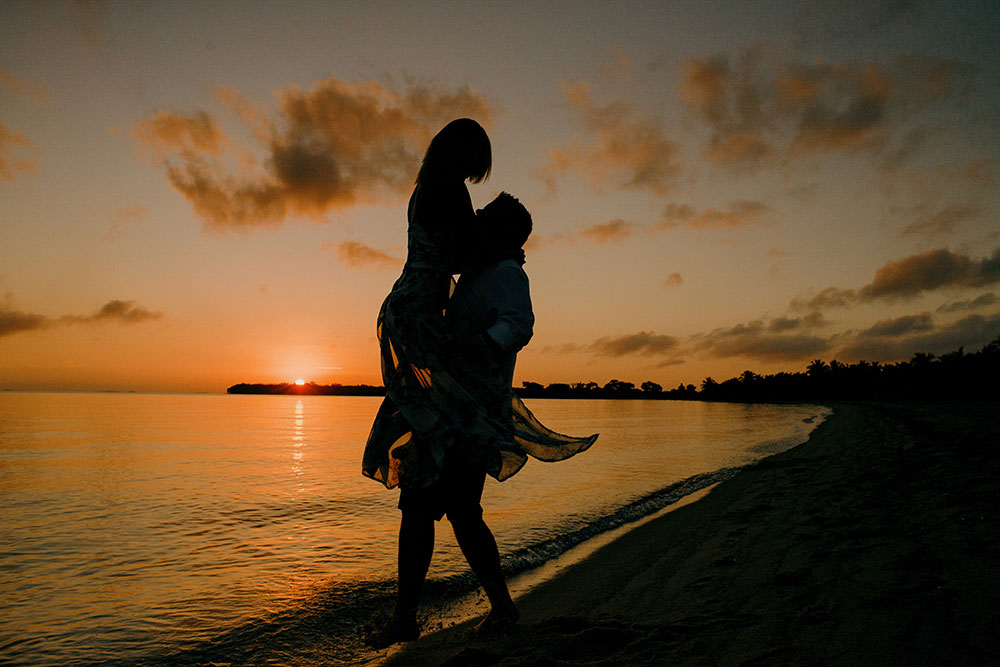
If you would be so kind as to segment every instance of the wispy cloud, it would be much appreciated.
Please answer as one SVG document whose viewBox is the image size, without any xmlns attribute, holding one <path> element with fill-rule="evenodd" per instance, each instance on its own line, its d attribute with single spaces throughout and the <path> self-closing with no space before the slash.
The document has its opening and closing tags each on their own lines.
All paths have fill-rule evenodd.
<svg viewBox="0 0 1000 667">
<path fill-rule="evenodd" d="M 639 225 L 620 219 L 614 219 L 603 223 L 584 228 L 578 232 L 579 236 L 601 243 L 616 242 L 626 239 L 636 231 Z"/>
<path fill-rule="evenodd" d="M 0 122 L 0 179 L 11 183 L 18 175 L 34 173 L 39 163 L 39 151 L 35 144 L 22 132 L 12 130 Z"/>
<path fill-rule="evenodd" d="M 20 95 L 34 100 L 38 102 L 45 102 L 48 98 L 48 88 L 47 84 L 43 82 L 39 83 L 29 81 L 20 78 L 10 73 L 0 69 L 0 87 L 15 95 Z"/>
<path fill-rule="evenodd" d="M 938 308 L 938 312 L 943 313 L 952 313 L 967 310 L 973 310 L 993 305 L 1000 301 L 996 295 L 991 292 L 985 293 L 971 300 L 962 300 L 942 305 Z"/>
<path fill-rule="evenodd" d="M 588 83 L 581 83 L 574 85 L 563 85 L 563 92 L 566 100 L 575 112 L 584 135 L 570 144 L 552 149 L 548 161 L 540 170 L 540 175 L 552 187 L 557 178 L 568 173 L 580 174 L 599 187 L 611 185 L 627 189 L 646 190 L 660 195 L 669 193 L 675 188 L 681 171 L 679 145 L 665 136 L 661 127 L 653 120 L 640 116 L 629 103 L 620 100 L 602 106 L 593 101 Z"/>
<path fill-rule="evenodd" d="M 930 313 L 926 312 L 915 315 L 910 315 L 876 322 L 873 326 L 860 332 L 859 337 L 895 337 L 914 333 L 920 331 L 928 331 L 934 328 Z"/>
<path fill-rule="evenodd" d="M 116 209 L 108 216 L 110 223 L 107 231 L 106 236 L 110 238 L 120 238 L 123 234 L 127 226 L 138 222 L 146 218 L 148 214 L 148 210 L 143 206 L 139 204 L 133 204 L 133 205 Z"/>
<path fill-rule="evenodd" d="M 138 121 L 133 125 L 133 136 L 141 144 L 157 151 L 159 156 L 165 158 L 175 151 L 182 157 L 194 159 L 198 154 L 219 155 L 228 138 L 211 115 L 203 111 L 195 111 L 187 114 L 160 111 L 153 114 L 150 118 Z"/>
<path fill-rule="evenodd" d="M 700 229 L 737 228 L 758 225 L 766 225 L 771 223 L 771 209 L 760 201 L 732 201 L 726 208 L 720 209 L 712 207 L 697 211 L 688 205 L 669 204 L 664 210 L 663 219 L 657 226 L 661 229 L 667 229 L 682 225 L 689 228 Z"/>
<path fill-rule="evenodd" d="M 679 339 L 666 335 L 659 335 L 652 331 L 641 331 L 636 333 L 618 336 L 606 336 L 598 339 L 588 346 L 588 350 L 600 356 L 606 356 L 617 357 L 635 354 L 650 355 L 664 354 L 676 350 L 679 345 Z"/>
<path fill-rule="evenodd" d="M 943 236 L 953 232 L 958 225 L 967 220 L 973 219 L 979 215 L 980 210 L 978 206 L 968 205 L 950 205 L 930 214 L 922 215 L 902 229 L 901 234 L 906 235 Z"/>
<path fill-rule="evenodd" d="M 912 255 L 899 260 L 890 260 L 877 270 L 872 282 L 858 290 L 829 287 L 812 296 L 796 297 L 789 306 L 794 310 L 819 310 L 832 307 L 841 307 L 860 302 L 867 302 L 881 299 L 890 300 L 913 297 L 922 293 L 950 287 L 980 287 L 1000 282 L 1000 247 L 987 259 L 975 260 L 966 255 L 953 252 L 947 249 L 938 249 Z"/>
<path fill-rule="evenodd" d="M 413 84 L 397 89 L 377 81 L 354 83 L 326 77 L 304 90 L 294 85 L 277 93 L 278 109 L 270 115 L 241 97 L 237 91 L 219 88 L 217 95 L 231 117 L 251 131 L 256 151 L 238 145 L 222 131 L 216 117 L 202 110 L 183 114 L 162 111 L 136 123 L 132 133 L 139 143 L 156 151 L 164 163 L 170 183 L 189 200 L 209 230 L 223 231 L 280 225 L 291 215 L 320 218 L 328 211 L 403 193 L 412 185 L 420 159 L 433 134 L 454 117 L 470 116 L 489 126 L 494 112 L 483 96 L 466 87 L 450 90 L 435 84 Z M 224 159 L 228 151 L 238 153 L 240 167 L 234 168 Z"/>
<path fill-rule="evenodd" d="M 55 318 L 40 314 L 17 310 L 11 305 L 12 299 L 8 294 L 5 305 L 0 305 L 0 336 L 9 335 L 64 324 L 97 324 L 115 322 L 123 324 L 134 324 L 162 318 L 162 314 L 148 309 L 130 300 L 110 300 L 91 315 L 66 315 Z"/>
<path fill-rule="evenodd" d="M 718 358 L 744 357 L 768 362 L 800 360 L 820 354 L 830 349 L 831 344 L 828 339 L 804 332 L 787 333 L 791 331 L 797 331 L 805 325 L 803 321 L 780 318 L 768 324 L 761 319 L 729 328 L 718 329 L 706 334 L 701 334 L 691 337 L 690 344 L 693 349 L 709 357 Z"/>
<path fill-rule="evenodd" d="M 59 322 L 74 323 L 96 323 L 115 322 L 125 324 L 134 324 L 162 318 L 162 313 L 148 309 L 131 300 L 111 300 L 106 303 L 94 313 L 86 316 L 69 315 L 59 318 Z"/>
<path fill-rule="evenodd" d="M 402 260 L 392 256 L 380 250 L 355 241 L 345 241 L 336 244 L 331 242 L 325 243 L 321 246 L 321 250 L 326 251 L 336 250 L 338 260 L 347 265 L 358 268 L 368 266 L 375 266 L 379 268 L 395 268 L 402 264 Z"/>
</svg>

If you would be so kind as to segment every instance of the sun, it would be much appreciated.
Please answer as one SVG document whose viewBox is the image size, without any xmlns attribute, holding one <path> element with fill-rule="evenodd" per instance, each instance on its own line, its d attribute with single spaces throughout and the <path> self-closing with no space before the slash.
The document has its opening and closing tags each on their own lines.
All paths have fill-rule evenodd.
<svg viewBox="0 0 1000 667">
<path fill-rule="evenodd" d="M 300 378 L 295 381 L 295 384 L 301 386 L 305 384 L 305 380 Z"/>
</svg>

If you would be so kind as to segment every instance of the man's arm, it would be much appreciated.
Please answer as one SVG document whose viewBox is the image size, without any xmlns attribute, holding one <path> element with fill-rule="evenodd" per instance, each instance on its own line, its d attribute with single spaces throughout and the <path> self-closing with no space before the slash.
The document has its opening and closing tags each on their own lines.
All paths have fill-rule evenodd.
<svg viewBox="0 0 1000 667">
<path fill-rule="evenodd" d="M 489 277 L 485 292 L 488 307 L 496 312 L 497 316 L 496 322 L 486 330 L 485 337 L 487 344 L 504 353 L 516 352 L 523 348 L 532 337 L 534 320 L 531 303 L 528 279 L 524 271 L 518 266 L 511 264 L 505 264 L 497 267 Z"/>
</svg>

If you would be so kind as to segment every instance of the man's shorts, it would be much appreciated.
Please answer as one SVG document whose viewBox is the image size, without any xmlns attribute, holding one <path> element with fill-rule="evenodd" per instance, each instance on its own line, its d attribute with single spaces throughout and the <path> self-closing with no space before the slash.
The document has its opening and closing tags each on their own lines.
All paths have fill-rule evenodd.
<svg viewBox="0 0 1000 667">
<path fill-rule="evenodd" d="M 458 517 L 476 517 L 482 515 L 481 499 L 486 475 L 485 471 L 479 468 L 457 449 L 453 448 L 446 453 L 443 469 L 439 478 L 435 483 L 423 488 L 402 488 L 397 508 L 405 512 L 419 512 L 428 515 L 439 522 L 446 513 L 450 521 Z"/>
</svg>

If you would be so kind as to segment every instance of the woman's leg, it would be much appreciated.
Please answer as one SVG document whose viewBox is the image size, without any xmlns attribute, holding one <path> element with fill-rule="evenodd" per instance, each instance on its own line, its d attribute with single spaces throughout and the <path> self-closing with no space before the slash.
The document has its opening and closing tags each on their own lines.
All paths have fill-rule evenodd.
<svg viewBox="0 0 1000 667">
<path fill-rule="evenodd" d="M 491 610 L 488 616 L 476 629 L 480 632 L 486 632 L 505 629 L 516 621 L 519 614 L 511 598 L 501 567 L 498 549 L 494 536 L 480 514 L 472 513 L 468 515 L 449 517 L 458 543 L 467 561 L 483 587 L 491 604 Z"/>
<path fill-rule="evenodd" d="M 420 595 L 433 553 L 434 539 L 434 519 L 424 512 L 403 510 L 401 519 L 398 548 L 398 578 L 397 599 L 392 616 L 385 625 L 367 637 L 367 643 L 374 648 L 381 649 L 402 641 L 411 641 L 419 637 L 419 627 L 416 618 Z"/>
<path fill-rule="evenodd" d="M 397 619 L 415 623 L 421 591 L 432 558 L 435 538 L 434 519 L 425 513 L 403 510 L 399 534 L 398 557 L 398 581 L 397 598 L 394 614 Z"/>
</svg>

